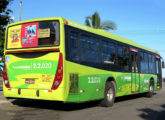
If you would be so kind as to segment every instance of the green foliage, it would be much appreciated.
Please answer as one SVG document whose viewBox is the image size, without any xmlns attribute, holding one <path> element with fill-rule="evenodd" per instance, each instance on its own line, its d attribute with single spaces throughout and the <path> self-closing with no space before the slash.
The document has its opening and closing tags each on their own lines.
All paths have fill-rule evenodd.
<svg viewBox="0 0 165 120">
<path fill-rule="evenodd" d="M 0 30 L 0 52 L 3 52 L 4 46 L 5 34 L 6 33 L 2 30 Z"/>
<path fill-rule="evenodd" d="M 116 24 L 114 22 L 110 21 L 106 21 L 102 23 L 100 27 L 102 29 L 107 30 L 111 29 L 112 30 L 116 30 L 117 28 L 116 29 Z"/>
<path fill-rule="evenodd" d="M 100 16 L 98 12 L 95 12 L 93 15 L 89 16 L 86 17 L 85 24 L 90 27 L 92 27 L 96 29 L 112 30 L 116 30 L 117 28 L 115 23 L 111 21 L 106 21 L 102 23 L 101 20 Z"/>
<path fill-rule="evenodd" d="M 10 19 L 10 13 L 12 13 L 12 10 L 8 9 L 7 7 L 11 1 L 14 1 L 12 0 L 0 0 L 0 51 L 3 52 L 4 48 L 5 33 L 5 29 L 7 24 L 11 22 L 13 21 L 11 20 Z"/>
</svg>

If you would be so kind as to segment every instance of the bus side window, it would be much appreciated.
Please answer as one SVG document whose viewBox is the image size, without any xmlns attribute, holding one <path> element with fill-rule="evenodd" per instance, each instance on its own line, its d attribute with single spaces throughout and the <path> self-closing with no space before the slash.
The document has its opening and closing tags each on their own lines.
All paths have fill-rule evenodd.
<svg viewBox="0 0 165 120">
<path fill-rule="evenodd" d="M 152 55 L 152 67 L 153 65 L 152 73 L 155 74 L 155 57 L 156 56 Z"/>
<path fill-rule="evenodd" d="M 143 52 L 141 52 L 139 53 L 140 57 L 140 71 L 141 73 L 145 73 L 145 65 L 144 56 Z"/>
<path fill-rule="evenodd" d="M 123 47 L 123 64 L 124 70 L 129 71 L 129 49 L 127 47 Z"/>
<path fill-rule="evenodd" d="M 155 62 L 154 57 L 153 55 L 149 55 L 149 73 L 154 74 L 155 72 L 155 66 L 154 68 L 155 65 L 154 60 Z"/>
<path fill-rule="evenodd" d="M 151 61 L 152 59 L 150 54 L 148 54 L 149 67 L 149 73 L 152 73 L 152 69 L 151 71 L 152 67 L 152 62 Z"/>
<path fill-rule="evenodd" d="M 145 62 L 144 66 L 145 70 L 144 73 L 149 73 L 149 71 L 148 67 L 149 67 L 148 54 L 146 53 L 144 53 L 144 64 Z"/>
<path fill-rule="evenodd" d="M 119 68 L 123 70 L 124 70 L 124 60 L 123 47 L 121 45 L 117 45 L 117 56 L 115 60 L 115 64 L 121 67 Z"/>
<path fill-rule="evenodd" d="M 116 64 L 120 66 L 122 66 L 123 62 L 122 64 L 123 60 L 122 61 L 123 57 L 123 50 L 122 46 L 118 45 L 117 46 L 117 56 L 115 61 L 115 65 Z"/>
<path fill-rule="evenodd" d="M 83 62 L 87 62 L 98 63 L 100 62 L 99 43 L 99 39 L 96 38 L 91 36 L 86 35 L 82 35 L 80 36 L 81 52 L 81 59 Z"/>
<path fill-rule="evenodd" d="M 80 37 L 81 49 L 81 61 L 85 62 L 83 61 L 88 62 L 89 58 L 90 50 L 89 52 L 90 46 L 90 41 L 89 37 L 85 35 L 81 35 Z"/>
<path fill-rule="evenodd" d="M 76 32 L 71 31 L 70 34 L 70 42 L 69 40 L 70 44 L 70 48 L 69 46 L 70 50 L 70 59 L 74 61 L 78 61 L 79 60 L 79 56 L 78 43 L 78 33 Z"/>
<path fill-rule="evenodd" d="M 114 64 L 115 56 L 115 44 L 104 41 L 101 41 L 101 47 L 102 51 L 101 56 L 102 54 L 102 63 L 113 64 Z"/>
<path fill-rule="evenodd" d="M 159 61 L 160 60 L 156 59 L 156 74 L 159 74 Z"/>
<path fill-rule="evenodd" d="M 91 58 L 90 59 L 95 62 L 98 63 L 100 62 L 100 50 L 99 52 L 100 48 L 99 43 L 99 39 L 98 39 L 94 37 L 90 37 L 91 43 L 90 48 L 91 54 Z"/>
<path fill-rule="evenodd" d="M 39 30 L 38 37 L 38 45 L 41 46 L 46 46 L 55 45 L 59 45 L 59 23 L 54 21 L 42 21 L 40 22 L 39 23 L 39 28 L 38 32 Z"/>
<path fill-rule="evenodd" d="M 130 71 L 129 62 L 129 49 L 127 47 L 119 45 L 117 45 L 117 55 L 115 63 L 117 65 L 121 67 L 119 68 L 123 71 L 127 71 L 126 72 Z"/>
<path fill-rule="evenodd" d="M 102 40 L 101 43 L 101 47 L 102 51 L 101 56 L 102 54 L 102 63 L 104 63 L 108 62 L 109 58 L 108 49 L 108 42 Z"/>
</svg>

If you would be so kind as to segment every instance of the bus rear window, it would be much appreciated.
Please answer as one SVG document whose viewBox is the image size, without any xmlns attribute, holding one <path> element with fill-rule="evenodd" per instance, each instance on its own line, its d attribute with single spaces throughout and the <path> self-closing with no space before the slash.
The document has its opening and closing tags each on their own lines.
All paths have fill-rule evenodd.
<svg viewBox="0 0 165 120">
<path fill-rule="evenodd" d="M 40 21 L 42 22 L 37 22 L 27 23 L 20 25 L 12 26 L 8 28 L 7 46 L 7 49 L 20 48 L 29 48 L 49 46 L 55 46 L 59 45 L 59 22 L 57 21 Z"/>
</svg>

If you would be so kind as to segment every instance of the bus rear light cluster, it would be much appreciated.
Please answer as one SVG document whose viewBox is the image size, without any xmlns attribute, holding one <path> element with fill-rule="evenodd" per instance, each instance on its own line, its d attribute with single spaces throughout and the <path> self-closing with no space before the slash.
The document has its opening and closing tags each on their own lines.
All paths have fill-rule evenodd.
<svg viewBox="0 0 165 120">
<path fill-rule="evenodd" d="M 7 88 L 10 88 L 10 84 L 8 78 L 6 66 L 5 57 L 4 58 L 4 62 L 3 73 L 3 77 L 4 83 Z"/>
<path fill-rule="evenodd" d="M 63 78 L 63 56 L 61 52 L 59 55 L 59 60 L 57 69 L 54 81 L 52 87 L 53 90 L 57 89 L 59 86 Z"/>
</svg>

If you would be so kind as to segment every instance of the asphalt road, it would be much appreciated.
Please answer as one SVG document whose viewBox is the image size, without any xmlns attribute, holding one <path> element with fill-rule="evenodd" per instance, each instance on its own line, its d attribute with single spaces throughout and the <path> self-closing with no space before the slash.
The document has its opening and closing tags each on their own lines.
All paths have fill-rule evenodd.
<svg viewBox="0 0 165 120">
<path fill-rule="evenodd" d="M 154 93 L 156 94 L 151 98 L 147 98 L 142 95 L 129 96 L 117 98 L 115 103 L 113 107 L 106 108 L 98 105 L 98 101 L 94 102 L 90 102 L 81 104 L 65 104 L 58 102 L 43 101 L 19 99 L 5 100 L 7 99 L 3 98 L 2 91 L 0 93 L 0 120 L 52 120 L 50 119 L 57 120 L 165 120 L 165 84 L 163 84 L 164 88 L 160 91 Z"/>
</svg>

